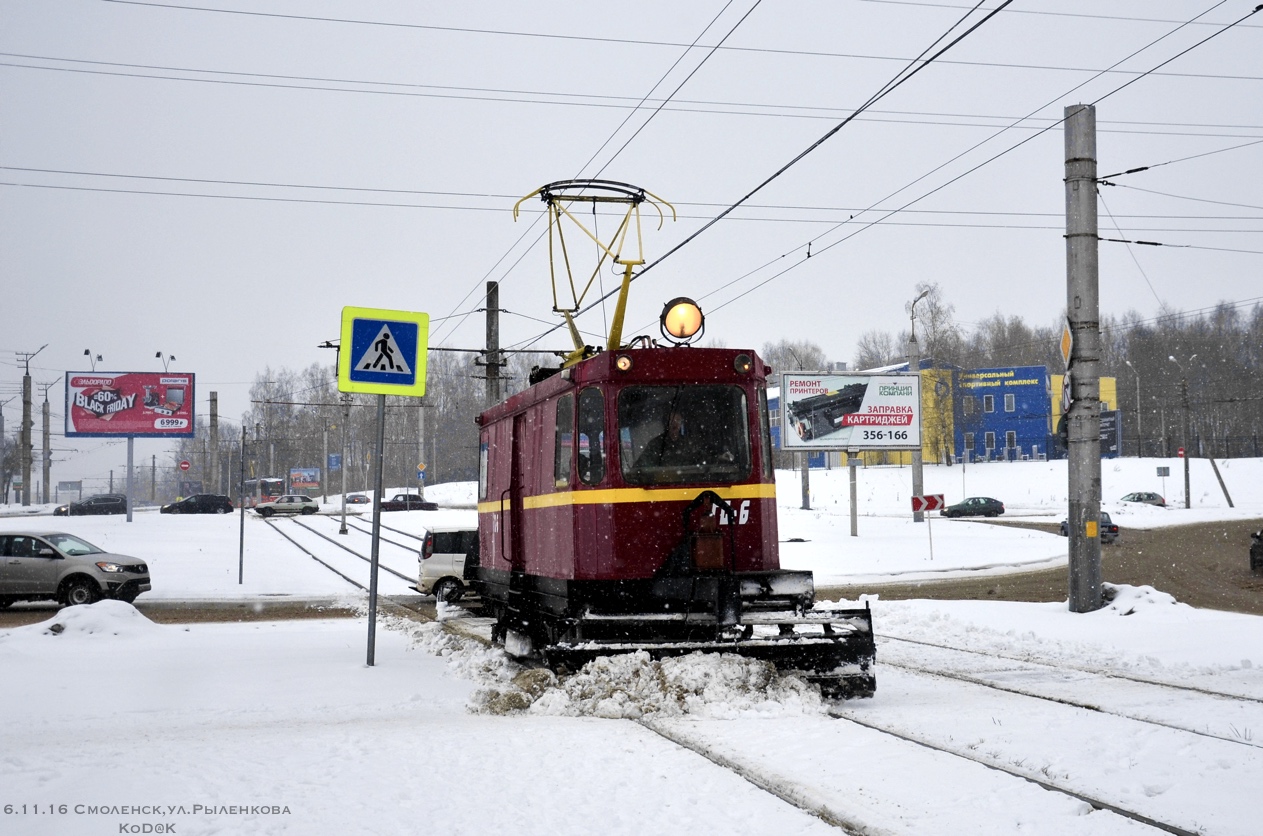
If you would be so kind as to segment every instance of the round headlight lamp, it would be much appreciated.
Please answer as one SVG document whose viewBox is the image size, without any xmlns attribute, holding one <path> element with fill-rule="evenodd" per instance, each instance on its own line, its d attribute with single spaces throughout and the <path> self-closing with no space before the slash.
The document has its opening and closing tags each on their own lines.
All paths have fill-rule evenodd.
<svg viewBox="0 0 1263 836">
<path fill-rule="evenodd" d="M 699 338 L 704 331 L 704 316 L 697 303 L 686 297 L 677 297 L 666 304 L 660 316 L 660 325 L 663 336 L 677 345 L 686 345 Z"/>
</svg>

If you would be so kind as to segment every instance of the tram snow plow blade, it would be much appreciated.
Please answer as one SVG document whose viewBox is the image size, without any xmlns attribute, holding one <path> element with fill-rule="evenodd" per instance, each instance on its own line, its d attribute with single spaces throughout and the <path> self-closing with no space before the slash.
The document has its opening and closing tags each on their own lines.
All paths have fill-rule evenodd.
<svg viewBox="0 0 1263 836">
<path fill-rule="evenodd" d="M 645 639 L 640 636 L 672 634 L 686 620 L 691 628 L 703 626 L 708 619 L 714 625 L 713 617 L 696 614 L 600 614 L 588 612 L 573 625 L 576 634 L 595 633 L 621 636 L 581 641 L 561 641 L 538 649 L 548 667 L 575 671 L 598 657 L 642 651 L 655 659 L 682 656 L 697 652 L 730 653 L 771 663 L 784 672 L 796 672 L 819 687 L 826 698 L 872 697 L 876 686 L 872 665 L 876 659 L 871 610 L 866 606 L 852 609 L 813 609 L 804 613 L 757 611 L 743 613 L 737 626 L 720 628 L 716 639 Z"/>
</svg>

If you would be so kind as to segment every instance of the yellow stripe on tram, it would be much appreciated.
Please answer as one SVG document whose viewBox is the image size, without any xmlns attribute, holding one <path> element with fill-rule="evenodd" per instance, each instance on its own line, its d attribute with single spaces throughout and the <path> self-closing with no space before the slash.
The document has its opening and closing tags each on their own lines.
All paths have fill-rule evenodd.
<svg viewBox="0 0 1263 836">
<path fill-rule="evenodd" d="M 569 491 L 524 497 L 523 503 L 524 509 L 597 504 L 648 503 L 690 501 L 707 488 L 692 487 L 688 488 L 626 488 L 578 491 Z M 748 484 L 710 488 L 724 500 L 758 499 L 775 499 L 776 491 L 774 484 Z M 494 513 L 509 509 L 511 503 L 506 499 L 501 501 L 480 502 L 477 507 L 479 513 Z"/>
</svg>

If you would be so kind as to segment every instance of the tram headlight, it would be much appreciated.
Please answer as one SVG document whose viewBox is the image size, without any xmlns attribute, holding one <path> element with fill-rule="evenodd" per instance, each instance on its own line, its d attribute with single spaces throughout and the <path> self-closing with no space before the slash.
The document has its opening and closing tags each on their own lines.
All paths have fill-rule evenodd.
<svg viewBox="0 0 1263 836">
<path fill-rule="evenodd" d="M 631 357 L 627 355 L 620 355 L 616 358 L 615 363 L 616 367 L 619 371 L 626 372 L 631 369 L 633 362 Z"/>
<path fill-rule="evenodd" d="M 744 353 L 737 355 L 734 359 L 734 368 L 737 373 L 742 374 L 749 374 L 753 367 L 753 363 L 750 356 Z"/>
<path fill-rule="evenodd" d="M 685 345 L 700 337 L 704 329 L 704 316 L 697 303 L 686 297 L 677 297 L 666 304 L 660 316 L 660 325 L 663 336 L 678 345 Z"/>
</svg>

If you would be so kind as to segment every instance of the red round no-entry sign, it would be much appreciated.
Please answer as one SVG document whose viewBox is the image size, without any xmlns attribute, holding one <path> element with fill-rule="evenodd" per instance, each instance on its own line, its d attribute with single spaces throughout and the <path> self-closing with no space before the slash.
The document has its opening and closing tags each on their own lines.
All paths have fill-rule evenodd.
<svg viewBox="0 0 1263 836">
<path fill-rule="evenodd" d="M 179 468 L 183 471 L 188 471 L 191 466 L 190 462 L 188 460 L 184 460 L 179 463 Z"/>
</svg>

